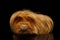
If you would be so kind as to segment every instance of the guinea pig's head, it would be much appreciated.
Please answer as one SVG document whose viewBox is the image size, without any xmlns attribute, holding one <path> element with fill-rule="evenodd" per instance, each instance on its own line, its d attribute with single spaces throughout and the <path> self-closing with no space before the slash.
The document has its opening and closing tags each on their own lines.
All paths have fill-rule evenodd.
<svg viewBox="0 0 60 40">
<path fill-rule="evenodd" d="M 10 26 L 12 31 L 17 34 L 37 34 L 37 28 L 35 26 L 35 19 L 33 17 L 34 15 L 30 13 L 23 11 L 25 12 L 21 12 L 19 11 L 15 13 L 11 16 L 10 21 Z"/>
</svg>

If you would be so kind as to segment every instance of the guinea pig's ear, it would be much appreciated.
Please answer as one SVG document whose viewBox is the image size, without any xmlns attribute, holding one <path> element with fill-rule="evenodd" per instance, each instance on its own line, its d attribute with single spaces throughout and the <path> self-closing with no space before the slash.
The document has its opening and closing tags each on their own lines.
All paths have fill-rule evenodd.
<svg viewBox="0 0 60 40">
<path fill-rule="evenodd" d="M 23 20 L 23 18 L 19 16 L 17 16 L 14 20 L 14 22 L 18 22 Z"/>
</svg>

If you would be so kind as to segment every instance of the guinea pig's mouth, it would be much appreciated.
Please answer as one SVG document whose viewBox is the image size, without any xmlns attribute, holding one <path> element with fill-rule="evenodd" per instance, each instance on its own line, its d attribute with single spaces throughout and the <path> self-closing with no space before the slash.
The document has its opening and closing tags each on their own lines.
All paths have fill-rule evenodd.
<svg viewBox="0 0 60 40">
<path fill-rule="evenodd" d="M 32 34 L 34 34 L 29 30 L 25 30 L 27 31 L 19 31 L 18 35 L 19 34 L 20 35 Z"/>
</svg>

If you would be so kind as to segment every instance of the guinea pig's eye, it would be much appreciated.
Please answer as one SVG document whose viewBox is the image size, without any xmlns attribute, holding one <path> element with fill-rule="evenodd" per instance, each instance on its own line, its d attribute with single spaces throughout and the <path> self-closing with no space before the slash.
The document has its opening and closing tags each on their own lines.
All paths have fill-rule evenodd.
<svg viewBox="0 0 60 40">
<path fill-rule="evenodd" d="M 26 19 L 28 19 L 26 20 L 32 22 L 36 21 L 32 18 L 28 16 Z"/>
<path fill-rule="evenodd" d="M 23 20 L 23 18 L 18 16 L 18 17 L 15 18 L 14 23 L 15 21 L 18 22 Z"/>
</svg>

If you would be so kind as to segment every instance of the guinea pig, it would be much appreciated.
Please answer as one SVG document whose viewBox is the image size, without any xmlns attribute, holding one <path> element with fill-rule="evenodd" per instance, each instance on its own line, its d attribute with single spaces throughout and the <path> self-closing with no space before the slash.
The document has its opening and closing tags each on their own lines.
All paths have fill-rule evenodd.
<svg viewBox="0 0 60 40">
<path fill-rule="evenodd" d="M 43 34 L 47 34 L 51 32 L 53 28 L 54 24 L 52 18 L 47 15 L 41 14 L 42 13 L 38 14 L 35 12 L 28 10 L 19 10 L 21 11 L 17 11 L 12 14 L 9 22 L 10 22 L 10 26 L 12 31 L 17 34 L 38 34 L 36 35 Z"/>
</svg>

